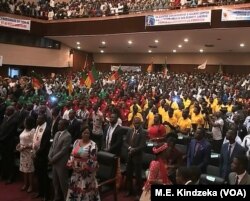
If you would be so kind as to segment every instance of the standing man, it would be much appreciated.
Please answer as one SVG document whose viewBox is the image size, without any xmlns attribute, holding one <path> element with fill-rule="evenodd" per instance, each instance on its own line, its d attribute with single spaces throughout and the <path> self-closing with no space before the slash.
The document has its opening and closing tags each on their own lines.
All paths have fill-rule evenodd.
<svg viewBox="0 0 250 201">
<path fill-rule="evenodd" d="M 71 135 L 67 130 L 68 125 L 68 121 L 64 119 L 59 120 L 58 129 L 59 130 L 56 134 L 48 156 L 49 160 L 49 162 L 52 166 L 52 176 L 54 188 L 54 201 L 56 201 L 65 200 L 66 198 L 68 186 L 68 170 L 66 167 L 67 160 L 69 159 L 70 153 L 71 139 Z"/>
<path fill-rule="evenodd" d="M 135 193 L 138 199 L 141 193 L 142 179 L 141 173 L 142 169 L 143 155 L 143 149 L 144 149 L 146 145 L 146 141 L 147 131 L 142 128 L 142 122 L 140 118 L 139 117 L 135 117 L 133 121 L 133 128 L 129 129 L 127 133 L 127 137 L 125 142 L 125 146 L 128 150 L 127 170 L 126 171 L 127 174 L 128 192 L 126 196 L 130 196 L 134 193 L 133 190 L 133 174 L 135 171 L 136 183 Z"/>
<path fill-rule="evenodd" d="M 38 183 L 38 194 L 34 196 L 34 198 L 38 198 L 40 197 L 44 199 L 44 200 L 48 199 L 48 177 L 47 173 L 48 165 L 48 155 L 50 147 L 50 142 L 51 130 L 46 121 L 46 114 L 39 114 L 37 120 L 37 125 L 33 140 L 34 163 L 35 169 L 35 174 L 37 175 Z"/>
<path fill-rule="evenodd" d="M 108 128 L 105 130 L 104 135 L 104 143 L 105 141 L 104 150 L 106 151 L 114 154 L 119 157 L 121 152 L 124 129 L 120 128 L 122 127 L 118 124 L 118 114 L 114 112 L 113 112 L 110 117 L 110 122 Z"/>
<path fill-rule="evenodd" d="M 81 122 L 76 118 L 76 112 L 74 110 L 70 110 L 69 115 L 69 125 L 68 130 L 71 135 L 72 143 L 72 145 L 75 141 L 76 140 L 80 138 L 81 134 L 80 130 L 81 126 Z"/>
<path fill-rule="evenodd" d="M 204 172 L 205 174 L 207 166 L 209 162 L 211 153 L 211 146 L 209 142 L 204 138 L 205 132 L 206 131 L 202 128 L 197 128 L 197 129 L 194 135 L 194 139 L 192 139 L 188 147 L 187 156 L 187 165 L 188 167 L 193 166 L 198 166 L 203 174 Z"/>
<path fill-rule="evenodd" d="M 220 176 L 225 179 L 227 180 L 231 169 L 231 163 L 233 162 L 233 158 L 237 155 L 245 155 L 245 150 L 240 144 L 235 141 L 237 135 L 237 131 L 235 127 L 231 126 L 233 127 L 229 129 L 226 134 L 226 138 L 228 141 L 228 142 L 222 145 L 222 147 L 220 155 Z"/>
</svg>

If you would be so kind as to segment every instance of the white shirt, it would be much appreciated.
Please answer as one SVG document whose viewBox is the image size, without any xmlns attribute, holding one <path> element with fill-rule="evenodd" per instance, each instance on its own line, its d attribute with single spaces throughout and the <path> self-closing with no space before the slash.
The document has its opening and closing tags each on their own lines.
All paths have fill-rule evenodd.
<svg viewBox="0 0 250 201">
<path fill-rule="evenodd" d="M 118 122 L 113 126 L 110 125 L 107 132 L 106 141 L 106 148 L 109 149 L 110 149 L 111 139 L 112 141 L 112 136 L 114 131 L 118 125 Z"/>
<path fill-rule="evenodd" d="M 217 124 L 218 124 L 220 125 L 216 127 L 212 127 L 212 132 L 213 140 L 219 140 L 223 139 L 222 134 L 222 133 L 224 122 L 222 118 L 217 119 L 214 123 Z"/>
<path fill-rule="evenodd" d="M 250 134 L 249 134 L 245 136 L 241 145 L 242 147 L 246 148 L 247 152 L 246 151 L 246 156 L 250 157 L 248 156 L 250 156 Z"/>
<path fill-rule="evenodd" d="M 71 111 L 67 109 L 67 111 L 66 109 L 63 115 L 63 119 L 69 120 L 69 112 Z"/>
<path fill-rule="evenodd" d="M 250 116 L 247 116 L 245 120 L 243 125 L 245 126 L 248 132 L 250 132 Z"/>
<path fill-rule="evenodd" d="M 37 126 L 34 134 L 33 143 L 33 149 L 36 151 L 40 148 L 41 140 L 47 124 L 46 122 L 44 123 L 40 126 L 39 125 Z"/>
</svg>

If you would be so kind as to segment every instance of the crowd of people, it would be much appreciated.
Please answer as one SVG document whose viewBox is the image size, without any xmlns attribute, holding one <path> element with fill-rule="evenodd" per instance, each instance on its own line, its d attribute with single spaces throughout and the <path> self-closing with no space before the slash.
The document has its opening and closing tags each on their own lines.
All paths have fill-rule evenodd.
<svg viewBox="0 0 250 201">
<path fill-rule="evenodd" d="M 85 86 L 83 79 L 83 72 L 76 72 L 69 75 L 62 75 L 40 76 L 40 85 L 34 85 L 34 77 L 0 78 L 0 150 L 1 160 L 0 177 L 8 183 L 13 182 L 15 174 L 14 162 L 16 157 L 16 151 L 20 152 L 20 170 L 24 175 L 24 184 L 21 190 L 29 192 L 34 191 L 33 180 L 35 175 L 38 181 L 37 194 L 33 197 L 49 198 L 48 171 L 48 166 L 52 166 L 52 176 L 54 191 L 54 200 L 91 200 L 100 200 L 96 175 L 98 168 L 97 154 L 100 150 L 114 154 L 120 158 L 123 146 L 129 156 L 126 160 L 127 196 L 136 195 L 136 199 L 149 200 L 150 185 L 155 183 L 168 185 L 177 184 L 194 184 L 199 183 L 199 175 L 206 172 L 212 152 L 220 153 L 220 160 L 217 164 L 220 168 L 220 177 L 230 184 L 250 184 L 249 168 L 250 144 L 250 75 L 232 75 L 220 73 L 215 74 L 201 73 L 196 72 L 192 73 L 156 72 L 147 73 L 139 72 L 123 72 L 115 79 L 111 79 L 113 72 L 99 72 L 98 78 L 92 84 L 90 88 Z M 141 176 L 143 156 L 148 141 L 154 144 L 152 152 L 157 158 L 150 163 L 147 178 L 144 185 Z M 181 138 L 191 139 L 187 141 L 187 151 L 183 154 L 175 147 L 176 141 Z M 133 187 L 134 174 L 137 182 L 136 188 Z"/>
<path fill-rule="evenodd" d="M 41 0 L 37 2 L 33 2 L 22 0 L 0 0 L 0 11 L 21 15 L 43 19 L 49 20 L 64 19 L 74 18 L 91 17 L 98 17 L 119 15 L 133 13 L 149 11 L 162 10 L 195 7 L 200 6 L 219 5 L 223 5 L 240 3 L 244 3 L 245 0 L 234 1 L 218 0 L 220 1 L 208 0 L 71 0 L 67 2 L 61 1 L 55 2 L 55 0 Z"/>
</svg>

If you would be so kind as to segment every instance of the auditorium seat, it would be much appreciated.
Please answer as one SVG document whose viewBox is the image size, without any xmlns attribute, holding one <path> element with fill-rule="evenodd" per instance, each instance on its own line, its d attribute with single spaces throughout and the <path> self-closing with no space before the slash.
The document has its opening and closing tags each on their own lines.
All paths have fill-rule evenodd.
<svg viewBox="0 0 250 201">
<path fill-rule="evenodd" d="M 220 154 L 218 153 L 212 152 L 211 154 L 209 163 L 210 165 L 219 166 L 220 160 Z"/>
<path fill-rule="evenodd" d="M 117 201 L 117 186 L 116 188 L 117 179 L 116 174 L 117 176 L 118 160 L 118 159 L 114 154 L 102 151 L 99 151 L 97 154 L 97 159 L 99 166 L 97 173 L 98 186 L 101 198 L 102 196 L 102 194 L 107 192 L 109 191 L 113 191 L 114 195 L 114 201 Z"/>
<path fill-rule="evenodd" d="M 223 178 L 215 176 L 213 176 L 206 174 L 202 174 L 200 177 L 199 184 L 202 185 L 221 185 L 225 184 L 225 180 Z"/>
<path fill-rule="evenodd" d="M 206 171 L 208 175 L 215 176 L 219 177 L 220 175 L 219 167 L 218 166 L 208 165 L 207 167 L 207 171 Z"/>
</svg>

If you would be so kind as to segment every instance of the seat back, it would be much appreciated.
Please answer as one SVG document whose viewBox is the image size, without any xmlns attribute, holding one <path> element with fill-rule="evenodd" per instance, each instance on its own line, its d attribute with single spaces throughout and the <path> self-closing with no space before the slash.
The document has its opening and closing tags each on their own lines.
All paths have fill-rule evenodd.
<svg viewBox="0 0 250 201">
<path fill-rule="evenodd" d="M 118 163 L 118 159 L 115 154 L 114 154 L 107 152 L 103 151 L 99 151 L 97 154 L 97 159 L 99 166 L 99 168 L 97 172 L 97 176 L 98 180 L 103 181 L 111 179 L 116 177 L 117 167 Z"/>
<path fill-rule="evenodd" d="M 208 175 L 215 176 L 219 177 L 220 175 L 220 170 L 218 166 L 208 165 L 207 167 L 207 171 L 206 171 Z"/>
<path fill-rule="evenodd" d="M 179 151 L 184 155 L 188 154 L 187 153 L 187 145 L 180 144 L 176 144 L 175 146 L 177 150 L 178 148 L 178 152 Z"/>
<path fill-rule="evenodd" d="M 204 185 L 221 185 L 225 184 L 225 180 L 222 178 L 216 176 L 212 176 L 207 174 L 201 174 L 199 182 L 199 184 Z"/>
<path fill-rule="evenodd" d="M 152 161 L 156 159 L 156 156 L 154 154 L 146 153 L 144 151 L 143 156 L 143 170 L 147 170 L 148 169 L 151 162 Z"/>
</svg>

